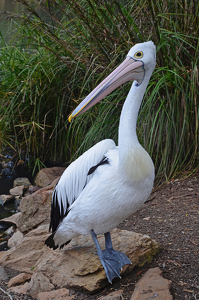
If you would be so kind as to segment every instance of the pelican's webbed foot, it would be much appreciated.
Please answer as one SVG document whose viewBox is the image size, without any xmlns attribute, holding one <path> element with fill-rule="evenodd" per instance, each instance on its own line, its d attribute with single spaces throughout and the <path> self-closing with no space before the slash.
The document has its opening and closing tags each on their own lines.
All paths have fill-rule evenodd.
<svg viewBox="0 0 199 300">
<path fill-rule="evenodd" d="M 128 264 L 132 264 L 128 257 L 123 253 L 115 250 L 113 249 L 106 249 L 102 251 L 105 257 L 105 258 L 109 259 L 110 258 L 113 260 L 117 261 L 117 262 L 119 266 L 120 271 L 124 265 Z"/>
<path fill-rule="evenodd" d="M 99 245 L 95 232 L 92 229 L 91 234 L 91 235 L 96 246 L 98 255 L 103 266 L 108 280 L 111 284 L 114 278 L 117 277 L 121 278 L 120 275 L 120 269 L 126 264 L 131 264 L 130 260 L 128 258 L 124 253 L 114 250 L 112 246 L 111 237 L 109 232 L 105 234 L 105 241 L 106 249 L 102 251 Z"/>
<path fill-rule="evenodd" d="M 118 251 L 114 250 L 112 244 L 110 232 L 108 232 L 104 234 L 105 236 L 105 245 L 106 249 L 103 252 L 109 253 L 115 260 L 117 260 L 120 266 L 120 268 L 121 270 L 123 266 L 127 264 L 132 264 L 128 257 L 123 253 Z"/>
</svg>

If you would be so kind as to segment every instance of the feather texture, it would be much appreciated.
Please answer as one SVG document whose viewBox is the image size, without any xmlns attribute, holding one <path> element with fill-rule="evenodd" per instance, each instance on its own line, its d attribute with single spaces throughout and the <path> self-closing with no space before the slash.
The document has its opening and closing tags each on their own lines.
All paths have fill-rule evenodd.
<svg viewBox="0 0 199 300">
<path fill-rule="evenodd" d="M 113 140 L 109 139 L 101 141 L 88 150 L 72 163 L 68 167 L 64 172 L 56 186 L 53 193 L 51 208 L 51 215 L 50 230 L 52 227 L 52 232 L 55 232 L 63 218 L 66 217 L 70 209 L 71 204 L 76 200 L 82 191 L 91 179 L 95 170 L 102 164 L 109 162 L 104 159 L 107 152 L 111 149 L 115 148 L 116 146 Z"/>
</svg>

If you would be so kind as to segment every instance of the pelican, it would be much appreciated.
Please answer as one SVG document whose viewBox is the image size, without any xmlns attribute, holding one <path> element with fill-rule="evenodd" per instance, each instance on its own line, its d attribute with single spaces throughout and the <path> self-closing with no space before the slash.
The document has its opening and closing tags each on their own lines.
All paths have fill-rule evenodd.
<svg viewBox="0 0 199 300">
<path fill-rule="evenodd" d="M 112 139 L 106 139 L 96 144 L 73 162 L 69 166 L 64 172 L 54 190 L 52 198 L 50 229 L 52 228 L 52 234 L 46 239 L 45 243 L 50 247 L 54 249 L 61 248 L 76 236 L 83 234 L 91 234 L 93 240 L 96 247 L 98 256 L 105 271 L 108 280 L 111 284 L 114 277 L 120 277 L 120 271 L 125 264 L 132 264 L 126 255 L 113 249 L 111 238 L 110 231 L 116 227 L 126 218 L 133 214 L 145 202 L 152 190 L 155 175 L 153 162 L 151 158 L 141 145 L 138 140 L 136 132 L 136 125 L 139 109 L 147 86 L 150 78 L 155 67 L 156 59 L 156 48 L 152 41 L 143 43 L 137 44 L 130 49 L 125 60 L 84 99 L 70 115 L 69 121 L 84 112 L 122 84 L 128 81 L 133 81 L 132 85 L 122 109 L 119 126 L 119 132 L 118 145 L 117 147 Z M 105 250 L 101 250 L 96 236 L 103 233 L 105 237 Z"/>
</svg>

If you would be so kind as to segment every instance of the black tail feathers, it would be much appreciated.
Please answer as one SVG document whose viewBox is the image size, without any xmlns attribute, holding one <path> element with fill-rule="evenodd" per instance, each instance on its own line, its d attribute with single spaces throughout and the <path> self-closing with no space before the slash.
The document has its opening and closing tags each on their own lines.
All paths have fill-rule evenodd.
<svg viewBox="0 0 199 300">
<path fill-rule="evenodd" d="M 51 234 L 45 241 L 45 243 L 48 247 L 53 249 L 54 250 L 58 248 L 58 246 L 56 246 L 54 242 L 54 238 L 55 232 Z"/>
<path fill-rule="evenodd" d="M 63 244 L 59 247 L 58 245 L 55 245 L 54 240 L 54 238 L 55 232 L 51 234 L 45 241 L 45 243 L 48 247 L 53 249 L 54 250 L 58 248 L 58 247 L 61 249 L 70 242 L 70 240 Z"/>
</svg>

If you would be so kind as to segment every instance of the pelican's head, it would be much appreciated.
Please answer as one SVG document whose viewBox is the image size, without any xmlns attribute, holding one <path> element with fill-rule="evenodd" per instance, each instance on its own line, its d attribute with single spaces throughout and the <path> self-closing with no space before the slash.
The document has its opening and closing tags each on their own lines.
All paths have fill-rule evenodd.
<svg viewBox="0 0 199 300">
<path fill-rule="evenodd" d="M 152 41 L 148 41 L 150 42 L 139 43 L 132 47 L 128 53 L 127 55 L 127 59 L 128 57 L 136 61 L 140 61 L 143 63 L 143 67 L 145 70 L 146 71 L 150 70 L 151 72 L 152 73 L 155 67 L 156 61 L 156 48 L 153 42 Z"/>
<path fill-rule="evenodd" d="M 150 77 L 155 67 L 156 61 L 156 48 L 153 42 L 149 41 L 150 42 L 139 43 L 132 47 L 128 53 L 126 59 L 107 77 L 79 104 L 69 117 L 69 121 L 76 116 L 80 115 L 98 102 L 106 96 L 111 92 L 124 83 L 131 81 L 137 81 L 137 86 L 141 85 L 144 79 L 146 74 Z"/>
</svg>

